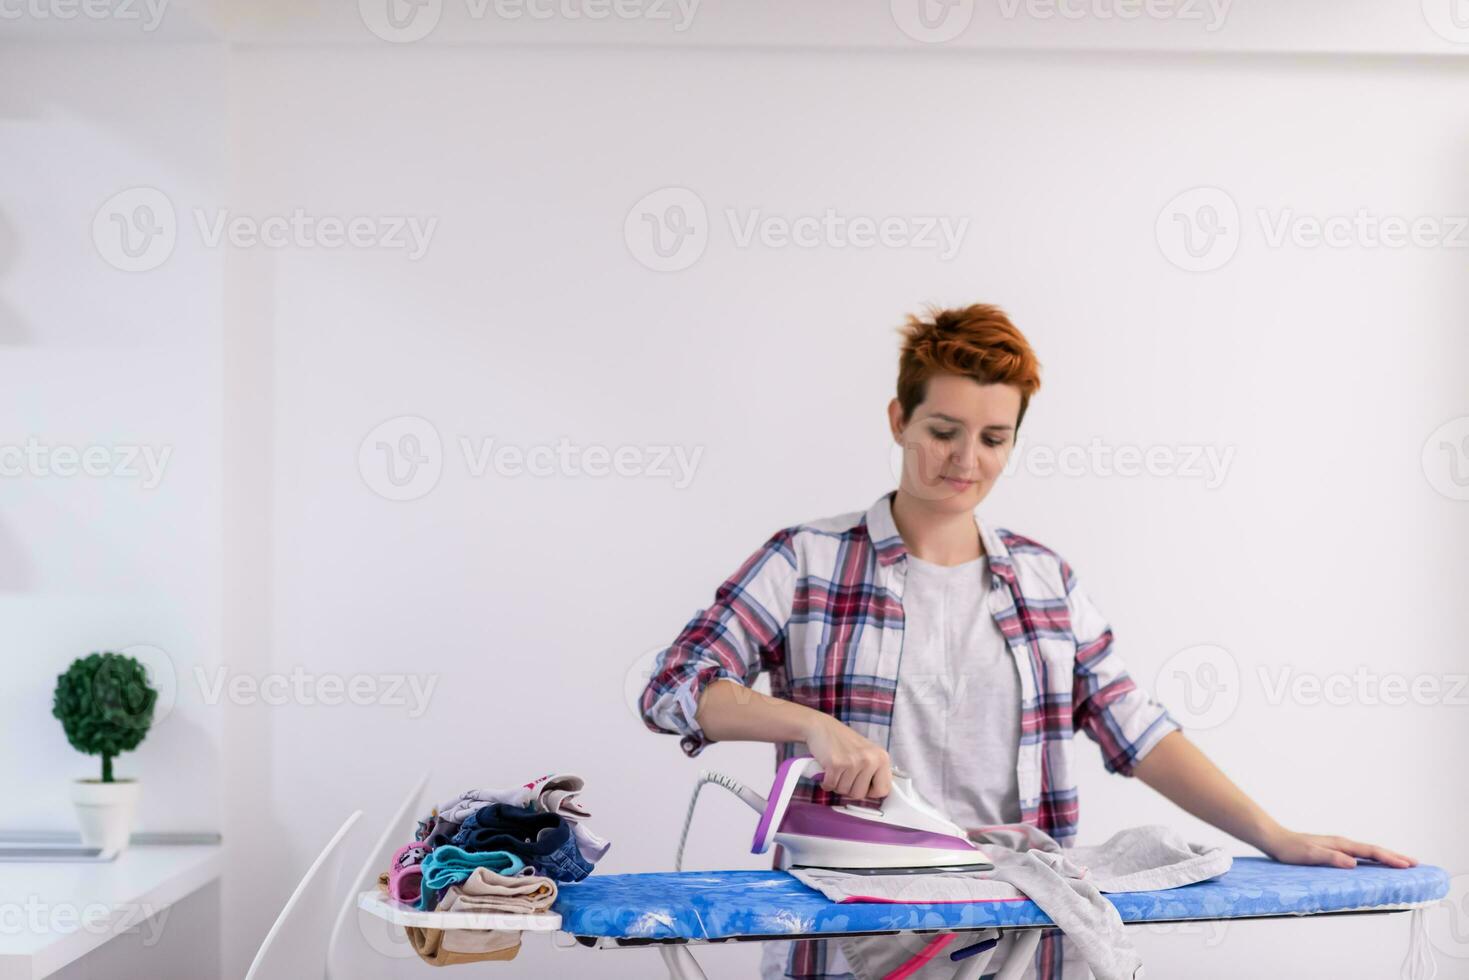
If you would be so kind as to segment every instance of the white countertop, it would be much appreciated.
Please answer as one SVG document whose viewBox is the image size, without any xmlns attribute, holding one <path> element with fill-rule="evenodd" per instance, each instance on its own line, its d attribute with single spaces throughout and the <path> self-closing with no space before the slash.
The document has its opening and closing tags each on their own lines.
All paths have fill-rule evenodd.
<svg viewBox="0 0 1469 980">
<path fill-rule="evenodd" d="M 222 845 L 133 845 L 109 863 L 0 863 L 0 980 L 35 980 L 53 973 L 218 878 L 222 867 Z"/>
</svg>

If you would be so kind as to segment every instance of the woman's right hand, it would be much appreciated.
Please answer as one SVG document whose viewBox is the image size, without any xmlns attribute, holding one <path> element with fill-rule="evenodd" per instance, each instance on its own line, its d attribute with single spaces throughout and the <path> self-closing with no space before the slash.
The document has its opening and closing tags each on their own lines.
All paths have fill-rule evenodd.
<svg viewBox="0 0 1469 980">
<path fill-rule="evenodd" d="M 822 789 L 858 799 L 886 797 L 891 791 L 891 764 L 887 751 L 831 716 L 817 712 L 804 740 L 812 755 L 824 769 Z"/>
</svg>

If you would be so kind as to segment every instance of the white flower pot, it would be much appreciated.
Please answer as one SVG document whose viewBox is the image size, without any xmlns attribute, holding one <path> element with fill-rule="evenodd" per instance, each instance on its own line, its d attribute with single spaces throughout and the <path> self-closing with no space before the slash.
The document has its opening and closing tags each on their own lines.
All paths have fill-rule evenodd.
<svg viewBox="0 0 1469 980">
<path fill-rule="evenodd" d="M 141 788 L 139 782 L 124 780 L 106 783 L 95 780 L 78 780 L 73 783 L 72 798 L 78 817 L 82 841 L 85 846 L 101 848 L 104 853 L 115 854 L 127 848 L 132 828 L 134 815 Z"/>
</svg>

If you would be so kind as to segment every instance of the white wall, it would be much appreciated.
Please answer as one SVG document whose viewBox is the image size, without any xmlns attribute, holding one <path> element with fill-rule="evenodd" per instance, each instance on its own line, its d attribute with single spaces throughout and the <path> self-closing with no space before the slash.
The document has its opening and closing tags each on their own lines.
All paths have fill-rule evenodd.
<svg viewBox="0 0 1469 980">
<path fill-rule="evenodd" d="M 163 265 L 144 275 L 109 266 L 92 238 L 94 216 L 118 193 L 142 184 L 169 188 L 178 199 L 213 200 L 223 193 L 225 139 L 218 108 L 225 101 L 217 49 L 188 45 L 128 46 L 6 45 L 0 51 L 0 353 L 0 467 L 0 602 L 6 634 L 6 682 L 0 693 L 7 734 L 0 752 L 7 784 L 25 791 L 0 794 L 0 827 L 70 829 L 69 779 L 98 776 L 101 762 L 73 751 L 50 713 L 56 678 L 73 659 L 96 650 L 130 650 L 155 669 L 163 693 L 154 729 L 136 752 L 119 757 L 115 774 L 144 781 L 139 824 L 148 831 L 216 829 L 219 803 L 212 792 L 221 749 L 217 712 L 186 693 L 174 702 L 168 691 L 220 659 L 220 464 L 219 381 L 221 256 L 183 241 Z"/>
<path fill-rule="evenodd" d="M 101 188 L 168 184 L 178 206 L 225 207 L 251 221 L 278 215 L 437 221 L 422 258 L 383 248 L 207 248 L 187 215 L 169 265 L 125 280 L 181 323 L 194 289 L 214 290 L 218 344 L 140 385 L 161 413 L 143 432 L 213 447 L 220 481 L 158 512 L 205 523 L 78 572 L 96 538 L 130 534 L 131 516 L 60 534 L 3 511 L 22 584 L 13 604 L 34 636 L 61 619 L 110 636 L 134 621 L 78 608 L 51 614 L 41 584 L 77 576 L 111 595 L 133 568 L 196 566 L 178 606 L 214 635 L 229 673 L 253 683 L 293 671 L 387 686 L 407 673 L 436 684 L 426 706 L 229 703 L 189 708 L 223 734 L 222 827 L 235 855 L 224 890 L 226 973 L 237 976 L 309 857 L 354 806 L 378 825 L 421 770 L 434 769 L 433 796 L 567 768 L 588 776 L 597 828 L 615 841 L 601 873 L 667 869 L 694 774 L 704 765 L 758 781 L 770 768 L 766 746 L 719 745 L 695 763 L 643 729 L 625 702 L 645 651 L 668 641 L 742 559 L 778 526 L 866 506 L 893 483 L 884 420 L 902 314 L 924 302 L 1000 301 L 1034 341 L 1046 370 L 1026 431 L 1029 446 L 1170 447 L 1231 455 L 1221 483 L 1194 476 L 1045 476 L 1021 466 L 984 506 L 989 518 L 1058 548 L 1091 584 L 1135 673 L 1181 714 L 1212 666 L 1240 672 L 1231 692 L 1194 705 L 1194 739 L 1286 824 L 1378 841 L 1458 872 L 1469 864 L 1452 819 L 1467 795 L 1447 756 L 1466 733 L 1462 705 L 1317 704 L 1270 692 L 1282 679 L 1356 671 L 1450 680 L 1461 671 L 1466 505 L 1434 489 L 1454 486 L 1447 456 L 1423 448 L 1440 424 L 1464 416 L 1464 249 L 1271 246 L 1258 215 L 1465 216 L 1469 72 L 1458 58 L 1192 53 L 983 52 L 892 42 L 887 50 L 711 46 L 456 45 L 447 26 L 424 45 L 351 44 L 284 14 L 202 71 L 108 125 L 129 146 L 159 128 L 210 145 L 229 162 L 183 168 L 163 154 L 143 173 L 98 160 L 89 194 L 38 186 L 4 205 L 18 257 L 0 264 L 0 309 L 39 324 L 48 236 L 85 237 Z M 1379 977 L 1406 952 L 1406 921 L 1396 917 L 1140 933 L 1139 942 L 1158 975 L 1234 976 L 1248 963 Z M 832 208 L 845 217 L 968 220 L 961 250 L 947 262 L 929 248 L 737 247 L 724 212 L 794 218 Z M 666 446 L 701 455 L 687 487 L 662 477 L 472 475 L 460 443 L 554 447 L 561 438 L 579 447 Z M 48 356 L 69 373 L 84 370 L 89 306 L 112 272 L 89 267 L 46 326 L 64 340 L 10 346 L 30 393 L 9 389 L 21 419 L 113 420 L 116 399 L 76 402 L 38 377 Z M 1184 272 L 1160 248 L 1156 226 L 1176 194 L 1201 185 L 1222 189 L 1243 214 L 1237 255 L 1212 272 Z M 708 248 L 688 269 L 652 272 L 631 251 L 623 227 L 640 198 L 670 186 L 693 191 L 710 216 Z M 1083 781 L 1083 837 L 1162 820 L 1209 841 L 1223 836 L 1093 762 Z M 1374 50 L 1365 37 L 1413 38 L 1375 50 L 1430 51 L 1417 4 L 1345 41 L 1333 26 L 1238 30 L 1233 47 Z M 397 446 L 411 416 L 429 421 L 440 440 L 438 483 L 414 500 L 390 501 L 379 440 Z M 693 834 L 690 866 L 760 867 L 739 845 L 749 825 L 739 804 L 708 797 Z M 562 964 L 630 978 L 652 969 L 643 953 L 556 952 L 532 943 L 507 973 L 537 975 Z M 59 794 L 64 745 L 40 761 L 8 760 L 32 783 Z M 754 948 L 708 950 L 710 976 L 750 975 Z M 171 277 L 192 248 L 225 267 L 181 283 Z M 71 229 L 30 210 L 77 194 Z M 154 53 L 125 77 L 187 77 Z M 1078 34 L 1110 48 L 1117 24 L 1079 24 Z M 51 486 L 0 485 L 33 508 Z M 387 976 L 423 972 L 413 961 L 374 959 Z M 212 780 L 203 773 L 174 794 L 187 807 Z M 40 669 L 16 704 L 39 703 Z M 186 752 L 160 727 L 155 751 Z M 1231 26 L 1277 16 L 1246 7 Z M 218 200 L 198 188 L 225 173 Z"/>
<path fill-rule="evenodd" d="M 1465 724 L 1451 709 L 1268 705 L 1256 669 L 1453 671 L 1465 511 L 1426 484 L 1418 454 L 1431 429 L 1463 410 L 1462 252 L 1270 249 L 1256 224 L 1229 265 L 1208 275 L 1177 270 L 1159 252 L 1154 219 L 1174 194 L 1202 183 L 1225 188 L 1246 212 L 1469 214 L 1461 182 L 1469 76 L 1457 65 L 1234 59 L 990 56 L 980 60 L 828 52 L 431 50 L 397 52 L 256 49 L 236 56 L 241 195 L 262 212 L 306 202 L 333 215 L 380 211 L 439 218 L 429 254 L 282 252 L 269 262 L 273 346 L 275 663 L 350 672 L 431 671 L 441 683 L 422 719 L 394 709 L 280 710 L 274 720 L 278 814 L 334 812 L 353 799 L 381 806 L 431 759 L 442 790 L 568 767 L 589 775 L 600 827 L 617 841 L 603 871 L 666 868 L 696 766 L 638 727 L 618 693 L 637 654 L 670 638 L 748 552 L 784 523 L 865 506 L 891 483 L 882 412 L 893 381 L 896 321 L 921 301 L 1000 300 L 1032 336 L 1047 369 L 1028 434 L 1038 444 L 1202 446 L 1235 453 L 1222 487 L 1191 478 L 1015 478 L 986 507 L 993 518 L 1060 548 L 1094 584 L 1138 676 L 1150 684 L 1171 654 L 1204 642 L 1223 645 L 1245 673 L 1238 711 L 1197 740 L 1251 791 L 1292 826 L 1373 839 L 1459 867 L 1448 812 L 1429 801 L 1463 794 L 1431 780 L 1439 747 Z M 962 252 L 947 264 L 928 252 L 734 248 L 723 209 L 793 216 L 830 207 L 851 215 L 956 215 L 973 222 Z M 458 438 L 518 444 L 676 445 L 703 452 L 696 480 L 681 492 L 664 480 L 470 476 Z M 706 254 L 682 272 L 653 273 L 628 255 L 623 218 L 645 193 L 672 185 L 696 191 L 714 222 Z M 403 415 L 430 419 L 443 443 L 441 480 L 425 497 L 398 503 L 373 495 L 357 465 L 359 443 L 377 424 Z M 1142 820 L 1165 820 L 1219 838 L 1138 785 L 1106 779 L 1097 765 L 1084 787 L 1087 836 Z M 1185 936 L 1151 937 L 1161 974 L 1228 975 L 1272 932 L 1242 928 L 1201 960 Z M 759 866 L 735 845 L 748 821 L 737 805 L 707 804 L 692 853 L 707 866 Z M 1340 967 L 1399 956 L 1400 921 L 1361 923 L 1382 952 L 1344 952 Z M 729 745 L 702 760 L 759 779 L 770 751 Z M 633 975 L 647 964 L 611 956 L 597 967 Z M 528 969 L 553 954 L 528 949 Z"/>
</svg>

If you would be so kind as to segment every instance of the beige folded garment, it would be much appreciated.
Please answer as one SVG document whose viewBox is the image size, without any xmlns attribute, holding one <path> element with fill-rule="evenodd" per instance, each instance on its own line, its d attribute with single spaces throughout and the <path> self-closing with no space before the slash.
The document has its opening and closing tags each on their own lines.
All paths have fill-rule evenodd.
<svg viewBox="0 0 1469 980">
<path fill-rule="evenodd" d="M 433 966 L 445 966 L 484 961 L 504 961 L 514 959 L 520 950 L 520 931 L 478 930 L 444 930 L 407 927 L 406 932 L 414 949 L 423 961 Z"/>
<path fill-rule="evenodd" d="M 532 914 L 548 911 L 557 897 L 557 884 L 550 878 L 537 875 L 503 875 L 479 866 L 462 882 L 447 888 L 435 910 L 442 911 Z"/>
</svg>

